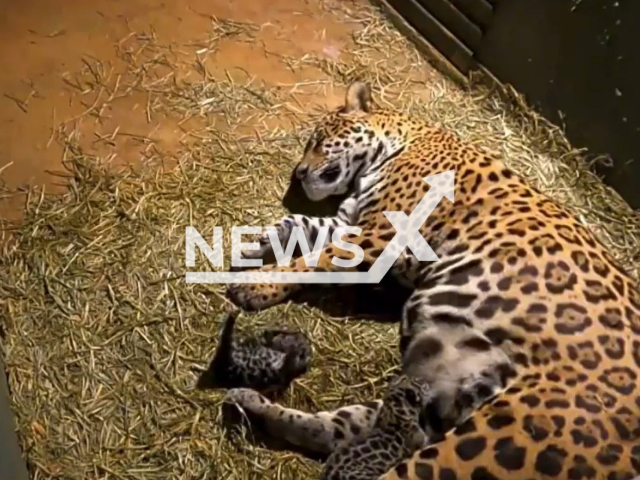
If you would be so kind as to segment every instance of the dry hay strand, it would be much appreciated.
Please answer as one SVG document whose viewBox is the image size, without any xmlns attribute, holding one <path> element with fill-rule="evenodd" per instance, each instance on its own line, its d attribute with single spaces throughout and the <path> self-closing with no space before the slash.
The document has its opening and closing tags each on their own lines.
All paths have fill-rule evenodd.
<svg viewBox="0 0 640 480">
<path fill-rule="evenodd" d="M 115 172 L 80 148 L 72 131 L 64 139 L 69 193 L 63 197 L 32 196 L 28 201 L 25 221 L 16 233 L 16 242 L 5 248 L 2 263 L 3 324 L 8 335 L 4 346 L 14 405 L 31 468 L 43 478 L 226 478 L 241 469 L 246 472 L 239 478 L 290 477 L 316 465 L 284 453 L 276 457 L 259 450 L 240 450 L 226 443 L 218 418 L 220 395 L 193 391 L 196 372 L 206 366 L 216 342 L 217 322 L 224 303 L 224 288 L 185 284 L 183 256 L 184 226 L 195 225 L 203 232 L 211 232 L 214 225 L 228 227 L 246 222 L 241 213 L 257 206 L 251 199 L 264 194 L 246 187 L 265 177 L 264 168 L 252 168 L 256 162 L 267 163 L 271 157 L 261 156 L 262 145 L 244 145 L 231 153 L 238 164 L 225 166 L 224 173 L 185 159 L 175 170 L 160 175 L 148 170 Z M 377 397 L 381 384 L 379 366 L 394 364 L 393 324 L 366 329 L 366 322 L 342 322 L 305 307 L 283 306 L 268 312 L 244 317 L 240 330 L 281 326 L 296 327 L 315 339 L 314 350 L 319 366 L 298 382 L 288 401 L 310 410 L 355 400 L 350 390 L 359 384 L 358 392 Z M 208 268 L 203 258 L 199 259 L 201 269 Z M 368 346 L 381 345 L 375 352 Z"/>
<path fill-rule="evenodd" d="M 610 247 L 615 256 L 634 274 L 638 274 L 639 217 L 593 175 L 584 153 L 571 148 L 561 133 L 517 102 L 506 103 L 494 93 L 483 89 L 464 91 L 431 71 L 415 49 L 372 8 L 347 2 L 326 7 L 341 21 L 358 22 L 348 62 L 308 55 L 301 59 L 282 58 L 282 62 L 300 73 L 309 64 L 326 72 L 325 81 L 302 83 L 289 90 L 209 70 L 204 59 L 182 54 L 181 49 L 215 50 L 219 38 L 257 35 L 255 28 L 214 19 L 213 34 L 195 45 L 165 46 L 150 33 L 132 35 L 119 45 L 126 70 L 118 75 L 95 59 L 71 82 L 90 99 L 84 117 L 59 127 L 55 139 L 63 146 L 68 194 L 50 197 L 36 191 L 27 198 L 24 222 L 11 226 L 14 240 L 3 245 L 0 285 L 3 345 L 20 436 L 34 478 L 201 479 L 316 478 L 320 465 L 288 451 L 274 452 L 244 443 L 234 444 L 222 432 L 219 413 L 221 394 L 193 390 L 197 373 L 206 367 L 216 343 L 219 315 L 225 303 L 223 286 L 187 285 L 184 281 L 184 227 L 192 224 L 208 239 L 214 226 L 223 226 L 227 246 L 231 225 L 267 225 L 284 212 L 280 202 L 302 148 L 302 140 L 319 112 L 303 110 L 297 96 L 321 93 L 330 82 L 342 86 L 356 77 L 370 80 L 381 104 L 403 109 L 454 131 L 473 143 L 503 153 L 509 165 L 547 193 L 562 201 Z M 388 372 L 397 362 L 396 325 L 331 315 L 326 309 L 291 303 L 239 318 L 240 331 L 285 325 L 305 332 L 313 341 L 314 359 L 310 372 L 296 382 L 283 403 L 307 410 L 327 409 L 380 396 Z M 183 126 L 179 150 L 167 151 L 151 137 L 141 139 L 144 168 L 113 169 L 108 152 L 97 154 L 78 129 L 78 120 L 99 120 L 115 98 L 140 93 L 148 95 L 147 114 L 175 120 Z M 213 269 L 201 255 L 197 256 L 197 270 Z"/>
</svg>

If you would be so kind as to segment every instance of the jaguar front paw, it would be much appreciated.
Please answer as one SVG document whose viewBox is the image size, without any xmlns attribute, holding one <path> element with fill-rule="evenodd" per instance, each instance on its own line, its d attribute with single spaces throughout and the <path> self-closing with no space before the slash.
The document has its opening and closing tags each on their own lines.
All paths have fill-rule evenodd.
<svg viewBox="0 0 640 480">
<path fill-rule="evenodd" d="M 284 301 L 292 291 L 292 286 L 284 284 L 233 284 L 228 287 L 227 295 L 232 302 L 241 309 L 248 311 L 255 311 L 271 307 Z"/>
</svg>

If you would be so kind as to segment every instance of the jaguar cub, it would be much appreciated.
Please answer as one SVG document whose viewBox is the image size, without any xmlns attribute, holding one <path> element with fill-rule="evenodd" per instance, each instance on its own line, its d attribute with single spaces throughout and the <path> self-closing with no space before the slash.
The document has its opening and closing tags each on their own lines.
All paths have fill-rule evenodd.
<svg viewBox="0 0 640 480">
<path fill-rule="evenodd" d="M 427 445 L 429 439 L 419 423 L 423 409 L 431 400 L 431 391 L 427 383 L 404 375 L 400 375 L 390 382 L 381 407 L 369 433 L 365 436 L 342 444 L 333 451 L 326 461 L 320 480 L 372 480 L 383 474 L 402 460 L 406 459 L 416 450 Z"/>
<path fill-rule="evenodd" d="M 294 379 L 306 373 L 311 361 L 311 346 L 309 341 L 302 333 L 282 330 L 266 330 L 257 335 L 238 341 L 234 340 L 234 330 L 238 311 L 225 314 L 222 331 L 216 352 L 207 370 L 198 380 L 198 388 L 212 388 L 227 389 L 244 387 L 267 393 L 279 394 L 284 392 Z"/>
</svg>

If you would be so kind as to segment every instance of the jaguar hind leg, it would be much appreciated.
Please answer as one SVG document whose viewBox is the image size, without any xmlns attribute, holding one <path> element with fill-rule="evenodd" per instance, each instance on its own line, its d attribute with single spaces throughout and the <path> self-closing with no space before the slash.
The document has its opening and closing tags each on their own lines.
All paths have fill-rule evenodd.
<svg viewBox="0 0 640 480">
<path fill-rule="evenodd" d="M 491 480 L 510 480 L 516 478 L 526 480 L 570 480 L 581 479 L 630 480 L 640 475 L 640 407 L 633 409 L 629 407 L 605 408 L 602 401 L 611 403 L 613 397 L 604 392 L 590 392 L 586 389 L 571 389 L 545 379 L 540 373 L 527 376 L 474 413 L 470 418 L 447 434 L 444 440 L 419 451 L 377 480 L 434 480 L 438 479 Z"/>
<path fill-rule="evenodd" d="M 293 447 L 318 457 L 327 457 L 339 446 L 354 439 L 367 436 L 373 427 L 382 404 L 381 400 L 347 406 L 331 411 L 308 413 L 299 410 L 288 408 L 272 402 L 254 390 L 246 389 L 233 389 L 228 391 L 225 403 L 236 405 L 247 415 L 251 428 L 255 426 L 260 429 L 262 434 L 272 439 L 285 442 Z"/>
</svg>

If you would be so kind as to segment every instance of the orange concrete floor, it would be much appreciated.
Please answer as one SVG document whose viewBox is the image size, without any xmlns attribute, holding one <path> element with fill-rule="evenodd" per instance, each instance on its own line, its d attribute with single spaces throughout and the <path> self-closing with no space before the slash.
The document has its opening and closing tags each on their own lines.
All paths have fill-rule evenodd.
<svg viewBox="0 0 640 480">
<path fill-rule="evenodd" d="M 115 60 L 115 44 L 130 32 L 153 28 L 160 42 L 187 42 L 196 34 L 201 36 L 210 29 L 212 15 L 222 19 L 251 22 L 260 26 L 260 45 L 230 41 L 223 44 L 213 60 L 217 66 L 243 68 L 258 79 L 275 84 L 290 85 L 308 75 L 303 71 L 292 72 L 277 58 L 265 55 L 265 50 L 282 55 L 301 56 L 308 52 L 337 52 L 349 42 L 350 24 L 333 22 L 330 16 L 321 12 L 313 0 L 45 0 L 2 0 L 0 10 L 0 57 L 4 60 L 0 73 L 0 176 L 9 188 L 26 187 L 30 185 L 44 186 L 47 193 L 61 191 L 60 180 L 47 172 L 61 170 L 61 149 L 51 140 L 53 125 L 81 113 L 86 107 L 71 98 L 70 87 L 64 83 L 65 74 L 81 69 L 83 56 L 92 56 L 108 62 Z M 170 125 L 149 124 L 140 112 L 136 114 L 130 98 L 111 106 L 110 121 L 142 135 L 153 134 L 168 142 L 177 132 L 172 130 Z M 19 219 L 24 201 L 24 194 L 0 200 L 0 218 Z M 136 152 L 124 144 L 116 151 L 122 162 L 136 161 Z"/>
</svg>

